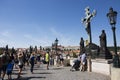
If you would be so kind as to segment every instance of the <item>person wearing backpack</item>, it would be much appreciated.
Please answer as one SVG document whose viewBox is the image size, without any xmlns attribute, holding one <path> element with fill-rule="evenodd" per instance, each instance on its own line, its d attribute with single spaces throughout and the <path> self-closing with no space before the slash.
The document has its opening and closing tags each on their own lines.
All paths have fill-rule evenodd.
<svg viewBox="0 0 120 80">
<path fill-rule="evenodd" d="M 3 80 L 6 73 L 6 69 L 8 64 L 9 57 L 7 52 L 5 50 L 2 55 L 2 64 L 3 62 L 2 67 L 2 72 L 3 70 L 2 76 L 2 80 Z"/>
<path fill-rule="evenodd" d="M 13 78 L 11 77 L 12 73 L 14 64 L 10 58 L 8 65 L 7 66 L 6 72 L 8 76 L 8 80 L 11 80 Z"/>
</svg>

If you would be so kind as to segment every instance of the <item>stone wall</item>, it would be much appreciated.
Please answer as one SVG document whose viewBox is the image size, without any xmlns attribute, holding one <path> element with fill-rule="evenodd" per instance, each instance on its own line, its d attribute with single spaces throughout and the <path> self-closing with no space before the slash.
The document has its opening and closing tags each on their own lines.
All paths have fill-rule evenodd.
<svg viewBox="0 0 120 80">
<path fill-rule="evenodd" d="M 120 80 L 120 68 L 115 68 L 111 66 L 111 80 Z"/>
<path fill-rule="evenodd" d="M 96 72 L 99 73 L 110 76 L 111 74 L 111 64 L 108 64 L 109 60 L 101 59 L 97 59 L 99 60 L 92 60 L 92 72 Z"/>
</svg>

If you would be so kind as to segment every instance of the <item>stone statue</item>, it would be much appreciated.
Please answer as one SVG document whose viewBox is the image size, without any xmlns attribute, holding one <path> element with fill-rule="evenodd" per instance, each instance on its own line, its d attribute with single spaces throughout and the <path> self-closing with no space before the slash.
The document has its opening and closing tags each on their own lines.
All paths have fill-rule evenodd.
<svg viewBox="0 0 120 80">
<path fill-rule="evenodd" d="M 103 52 L 104 51 L 105 51 L 107 47 L 107 43 L 105 30 L 102 30 L 102 34 L 99 36 L 100 40 L 100 46 Z"/>
<path fill-rule="evenodd" d="M 102 58 L 108 59 L 112 59 L 112 55 L 108 49 L 107 48 L 107 37 L 105 31 L 106 30 L 102 30 L 102 34 L 99 36 L 100 40 L 100 55 L 98 55 Z"/>
<path fill-rule="evenodd" d="M 8 55 L 9 53 L 9 51 L 8 46 L 7 44 L 5 50 Z"/>
<path fill-rule="evenodd" d="M 86 7 L 85 10 L 86 17 L 83 19 L 82 18 L 82 22 L 85 24 L 85 28 L 88 34 L 90 34 L 90 22 L 93 16 L 94 17 L 96 14 L 96 13 L 95 9 L 91 15 L 89 7 Z"/>
<path fill-rule="evenodd" d="M 80 51 L 82 52 L 84 49 L 84 41 L 82 37 L 81 36 L 80 45 Z"/>
</svg>

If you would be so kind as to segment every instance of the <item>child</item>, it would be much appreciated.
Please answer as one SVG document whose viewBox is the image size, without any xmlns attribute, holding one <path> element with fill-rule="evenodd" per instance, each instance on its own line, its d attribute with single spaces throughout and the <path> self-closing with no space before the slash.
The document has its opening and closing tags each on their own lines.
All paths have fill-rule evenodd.
<svg viewBox="0 0 120 80">
<path fill-rule="evenodd" d="M 11 80 L 11 76 L 14 64 L 13 64 L 12 60 L 9 60 L 9 63 L 8 63 L 6 71 L 7 71 L 8 79 L 9 80 Z"/>
</svg>

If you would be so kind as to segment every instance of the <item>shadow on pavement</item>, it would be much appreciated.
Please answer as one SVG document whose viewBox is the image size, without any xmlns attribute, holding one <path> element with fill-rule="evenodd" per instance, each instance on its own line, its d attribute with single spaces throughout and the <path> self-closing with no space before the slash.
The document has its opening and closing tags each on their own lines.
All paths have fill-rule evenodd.
<svg viewBox="0 0 120 80">
<path fill-rule="evenodd" d="M 47 77 L 22 77 L 18 79 L 11 79 L 14 80 L 34 80 L 35 78 L 38 79 L 45 78 Z"/>
<path fill-rule="evenodd" d="M 12 73 L 12 75 L 18 75 L 18 73 Z M 23 73 L 22 71 L 21 75 L 24 75 L 28 73 Z"/>
<path fill-rule="evenodd" d="M 59 67 L 58 68 L 54 68 L 51 70 L 59 70 L 64 69 Z"/>
<path fill-rule="evenodd" d="M 51 74 L 53 73 L 45 72 L 42 72 L 38 73 L 33 73 L 36 74 Z"/>
</svg>

